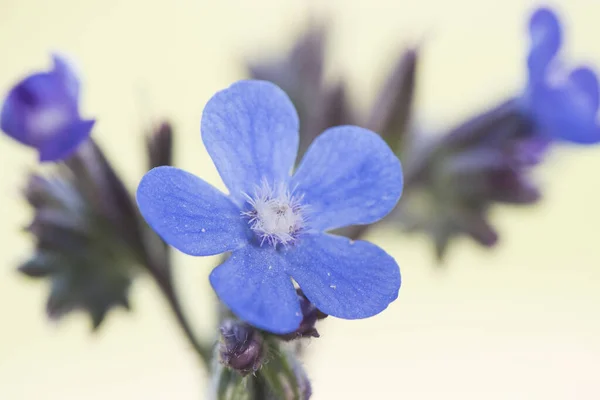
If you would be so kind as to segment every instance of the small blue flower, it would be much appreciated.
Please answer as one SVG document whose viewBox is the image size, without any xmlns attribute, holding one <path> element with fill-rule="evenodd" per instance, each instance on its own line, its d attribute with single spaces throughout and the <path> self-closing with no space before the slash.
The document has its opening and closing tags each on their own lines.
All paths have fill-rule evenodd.
<svg viewBox="0 0 600 400">
<path fill-rule="evenodd" d="M 80 85 L 78 77 L 64 58 L 53 54 L 53 69 L 48 72 L 35 73 L 25 78 L 12 88 L 4 102 L 0 117 L 0 128 L 7 134 L 16 140 L 28 146 L 38 149 L 40 161 L 55 161 L 65 159 L 85 140 L 90 136 L 94 120 L 81 120 L 78 108 Z"/>
<path fill-rule="evenodd" d="M 552 138 L 583 144 L 591 144 L 600 142 L 600 128 L 596 122 L 596 118 L 599 106 L 599 85 L 598 80 L 593 70 L 582 65 L 570 71 L 556 59 L 562 43 L 562 35 L 560 23 L 554 12 L 546 8 L 540 8 L 534 12 L 529 23 L 529 31 L 531 43 L 528 59 L 528 85 L 524 98 L 528 112 L 534 120 L 537 130 L 542 134 Z"/>
<path fill-rule="evenodd" d="M 299 143 L 299 120 L 291 101 L 279 87 L 264 81 L 241 81 L 213 96 L 205 107 L 201 123 L 202 139 L 229 192 L 229 197 L 194 175 L 173 167 L 155 167 L 143 177 L 137 191 L 137 199 L 142 215 L 165 241 L 186 254 L 203 257 L 231 251 L 230 257 L 211 272 L 210 282 L 221 300 L 240 318 L 259 328 L 281 334 L 296 331 L 303 318 L 299 301 L 292 279 L 299 285 L 308 299 L 323 313 L 346 319 L 366 318 L 382 312 L 397 297 L 400 285 L 400 274 L 396 261 L 377 246 L 364 241 L 354 241 L 324 232 L 351 225 L 372 223 L 381 219 L 394 208 L 402 192 L 402 173 L 400 163 L 382 139 L 371 131 L 353 126 L 342 126 L 328 129 L 313 142 L 296 171 L 291 175 Z"/>
</svg>

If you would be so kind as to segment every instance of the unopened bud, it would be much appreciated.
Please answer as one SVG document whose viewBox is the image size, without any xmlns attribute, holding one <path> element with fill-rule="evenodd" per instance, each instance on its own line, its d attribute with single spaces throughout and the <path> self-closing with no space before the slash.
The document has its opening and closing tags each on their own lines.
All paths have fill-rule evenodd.
<svg viewBox="0 0 600 400">
<path fill-rule="evenodd" d="M 318 310 L 314 304 L 309 301 L 300 289 L 297 290 L 303 318 L 298 328 L 293 332 L 280 336 L 283 340 L 289 341 L 300 338 L 313 337 L 318 338 L 320 335 L 315 327 L 316 321 L 327 317 L 327 315 Z"/>
<path fill-rule="evenodd" d="M 260 334 L 256 329 L 249 325 L 240 321 L 230 320 L 225 320 L 220 328 L 221 336 L 219 351 L 221 362 L 225 365 L 239 372 L 243 375 L 255 372 L 261 367 L 263 359 L 263 340 Z"/>
<path fill-rule="evenodd" d="M 150 168 L 161 166 L 167 166 L 172 165 L 173 149 L 173 126 L 165 120 L 152 130 L 148 135 L 146 139 Z"/>
</svg>

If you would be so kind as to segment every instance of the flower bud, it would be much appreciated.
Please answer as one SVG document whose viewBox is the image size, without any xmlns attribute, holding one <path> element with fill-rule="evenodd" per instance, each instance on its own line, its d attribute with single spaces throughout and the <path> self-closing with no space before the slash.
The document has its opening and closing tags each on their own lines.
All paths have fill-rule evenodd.
<svg viewBox="0 0 600 400">
<path fill-rule="evenodd" d="M 219 354 L 222 363 L 244 375 L 255 372 L 261 367 L 263 359 L 263 338 L 257 330 L 248 324 L 235 320 L 225 320 L 220 327 L 221 334 L 219 348 Z"/>
<path fill-rule="evenodd" d="M 327 315 L 318 310 L 306 297 L 300 289 L 297 289 L 298 296 L 302 312 L 303 318 L 298 328 L 293 332 L 283 335 L 278 336 L 284 340 L 289 341 L 296 339 L 311 337 L 318 338 L 320 335 L 315 327 L 316 321 L 327 317 Z"/>
<path fill-rule="evenodd" d="M 148 134 L 146 138 L 146 142 L 149 158 L 149 167 L 152 168 L 160 166 L 167 166 L 172 165 L 173 130 L 172 125 L 167 121 L 163 121 Z"/>
</svg>

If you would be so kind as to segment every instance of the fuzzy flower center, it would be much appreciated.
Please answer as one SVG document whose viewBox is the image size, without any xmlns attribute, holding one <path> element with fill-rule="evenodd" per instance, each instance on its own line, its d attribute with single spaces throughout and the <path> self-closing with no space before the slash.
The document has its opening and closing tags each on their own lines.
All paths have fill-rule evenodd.
<svg viewBox="0 0 600 400">
<path fill-rule="evenodd" d="M 242 212 L 242 215 L 248 218 L 249 225 L 254 232 L 260 239 L 261 246 L 266 242 L 275 247 L 279 244 L 286 245 L 292 244 L 296 239 L 301 231 L 305 226 L 305 218 L 303 215 L 304 207 L 301 202 L 302 198 L 296 197 L 288 190 L 283 186 L 273 187 L 263 180 L 263 183 L 255 189 L 253 196 L 246 194 L 247 201 L 251 207 L 249 211 Z"/>
</svg>

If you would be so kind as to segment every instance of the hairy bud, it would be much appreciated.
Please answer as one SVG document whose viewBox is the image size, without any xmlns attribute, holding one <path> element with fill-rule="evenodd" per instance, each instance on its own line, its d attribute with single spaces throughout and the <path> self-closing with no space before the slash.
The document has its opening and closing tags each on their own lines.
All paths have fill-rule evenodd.
<svg viewBox="0 0 600 400">
<path fill-rule="evenodd" d="M 256 372 L 261 366 L 263 359 L 263 339 L 259 332 L 251 326 L 240 321 L 232 320 L 225 320 L 220 327 L 221 334 L 219 348 L 220 359 L 223 364 L 237 371 L 243 375 Z"/>
</svg>

